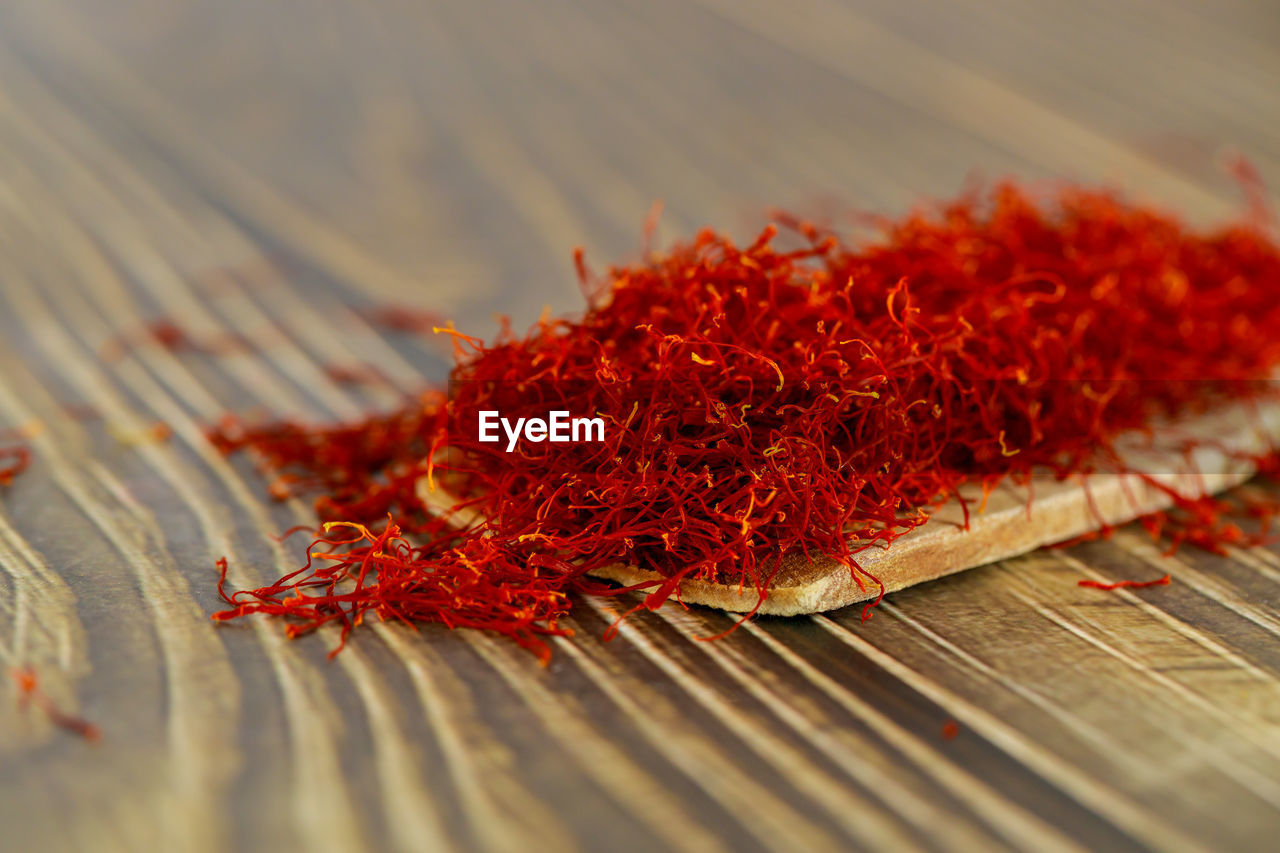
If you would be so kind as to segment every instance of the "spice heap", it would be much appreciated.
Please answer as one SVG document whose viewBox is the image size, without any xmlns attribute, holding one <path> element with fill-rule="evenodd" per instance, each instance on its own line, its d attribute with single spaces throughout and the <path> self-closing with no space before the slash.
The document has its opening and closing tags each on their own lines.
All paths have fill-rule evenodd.
<svg viewBox="0 0 1280 853">
<path fill-rule="evenodd" d="M 858 566 L 856 548 L 891 541 L 927 521 L 929 511 L 961 489 L 1049 471 L 1061 477 L 1121 466 L 1112 449 L 1117 436 L 1221 401 L 1262 396 L 1280 356 L 1280 253 L 1257 221 L 1199 234 L 1160 212 L 1128 204 L 1110 193 L 1069 188 L 1042 200 L 1011 184 L 881 225 L 879 237 L 861 245 L 805 222 L 789 221 L 742 247 L 714 231 L 596 278 L 577 260 L 589 306 L 579 318 L 544 320 L 522 336 L 505 327 L 491 346 L 450 329 L 458 352 L 448 394 L 430 393 L 404 411 L 327 429 L 287 423 L 248 428 L 228 419 L 212 435 L 225 452 L 251 447 L 274 474 L 273 495 L 314 491 L 324 528 L 306 567 L 260 589 L 235 592 L 218 620 L 258 612 L 290 616 L 293 635 L 336 621 L 345 633 L 371 610 L 382 618 L 493 629 L 542 654 L 570 606 L 568 592 L 615 592 L 587 575 L 618 561 L 658 570 L 667 580 L 650 585 L 644 603 L 655 608 L 690 577 L 755 588 L 763 597 L 783 555 L 797 552 L 840 560 L 873 591 L 879 582 Z M 603 418 L 605 440 L 578 444 L 481 442 L 475 430 L 480 411 L 500 411 L 505 418 L 544 417 L 551 409 Z M 1219 514 L 1187 500 L 1205 543 L 1213 545 Z M 422 478 L 436 491 L 429 507 L 414 489 Z"/>
</svg>

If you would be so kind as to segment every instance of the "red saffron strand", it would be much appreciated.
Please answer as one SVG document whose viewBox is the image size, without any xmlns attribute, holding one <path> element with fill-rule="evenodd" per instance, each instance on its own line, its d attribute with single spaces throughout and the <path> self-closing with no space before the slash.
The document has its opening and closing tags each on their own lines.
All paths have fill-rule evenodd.
<svg viewBox="0 0 1280 853">
<path fill-rule="evenodd" d="M 1102 582 L 1090 579 L 1082 579 L 1077 581 L 1078 586 L 1108 591 L 1123 588 L 1144 588 L 1171 584 L 1171 577 L 1168 573 L 1162 577 L 1154 580 L 1144 581 L 1123 580 L 1115 582 Z"/>
<path fill-rule="evenodd" d="M 346 385 L 390 386 L 392 384 L 383 371 L 375 365 L 367 364 L 328 364 L 323 367 L 325 375 L 336 383 Z"/>
<path fill-rule="evenodd" d="M 13 460 L 0 466 L 0 486 L 10 486 L 14 479 L 21 474 L 30 466 L 32 457 L 29 448 L 23 445 L 14 445 L 16 446 L 0 447 L 0 460 Z"/>
<path fill-rule="evenodd" d="M 44 692 L 40 686 L 35 672 L 30 666 L 10 669 L 10 675 L 20 691 L 18 700 L 20 708 L 30 704 L 40 709 L 55 726 L 74 733 L 91 742 L 100 741 L 102 733 L 98 726 L 80 717 L 68 714 L 60 709 Z"/>
<path fill-rule="evenodd" d="M 1127 203 L 1112 193 L 1068 187 L 1041 198 L 1008 184 L 893 221 L 878 220 L 879 239 L 860 245 L 795 218 L 743 245 L 711 230 L 631 264 L 596 272 L 574 256 L 588 306 L 577 318 L 543 317 L 524 335 L 505 324 L 490 344 L 431 318 L 431 329 L 452 337 L 456 361 L 447 393 L 431 391 L 401 410 L 331 427 L 285 422 L 253 426 L 228 418 L 209 434 L 223 452 L 253 449 L 268 475 L 273 498 L 313 494 L 322 529 L 303 568 L 259 589 L 223 593 L 229 607 L 217 619 L 264 613 L 288 617 L 292 635 L 335 623 L 345 636 L 366 616 L 494 630 L 545 656 L 547 635 L 560 634 L 574 593 L 619 594 L 619 589 L 591 578 L 591 571 L 620 562 L 654 569 L 664 580 L 644 586 L 643 608 L 657 608 L 689 578 L 754 589 L 763 600 L 783 558 L 823 557 L 841 562 L 864 589 L 884 591 L 856 560 L 862 547 L 886 545 L 928 521 L 930 510 L 969 486 L 988 493 L 1005 479 L 1028 485 L 1033 476 L 1128 472 L 1113 445 L 1118 437 L 1225 401 L 1264 399 L 1280 357 L 1280 251 L 1253 220 L 1198 234 L 1165 213 Z M 494 409 L 511 418 L 545 416 L 552 409 L 599 416 L 607 424 L 603 441 L 567 445 L 521 441 L 508 450 L 478 440 L 477 413 Z M 1176 495 L 1174 508 L 1153 521 L 1172 542 L 1214 548 L 1259 541 L 1235 524 L 1229 502 Z M 440 505 L 424 502 L 418 483 L 429 482 Z M 402 324 L 425 334 L 424 317 Z"/>
<path fill-rule="evenodd" d="M 5 460 L 13 460 L 0 466 L 0 486 L 10 486 L 14 479 L 29 468 L 32 460 L 32 455 L 28 446 L 22 443 L 6 446 L 0 446 L 0 464 Z M 39 436 L 45 429 L 44 422 L 37 420 L 33 420 L 15 427 L 0 429 L 0 441 L 24 441 Z"/>
<path fill-rule="evenodd" d="M 392 304 L 381 305 L 354 309 L 359 316 L 372 326 L 386 330 L 425 336 L 431 336 L 435 328 L 445 325 L 447 319 L 438 313 L 404 305 Z"/>
<path fill-rule="evenodd" d="M 249 339 L 236 333 L 229 333 L 198 337 L 170 318 L 159 318 L 132 330 L 124 332 L 109 340 L 101 349 L 101 356 L 108 361 L 117 360 L 127 352 L 141 345 L 150 344 L 175 353 L 187 352 L 219 356 L 253 349 L 253 344 Z"/>
</svg>

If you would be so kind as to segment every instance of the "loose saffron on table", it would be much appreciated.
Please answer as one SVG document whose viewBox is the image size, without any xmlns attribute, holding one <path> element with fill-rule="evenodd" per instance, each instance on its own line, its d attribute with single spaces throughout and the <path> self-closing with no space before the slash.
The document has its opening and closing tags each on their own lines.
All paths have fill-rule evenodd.
<svg viewBox="0 0 1280 853">
<path fill-rule="evenodd" d="M 101 356 L 108 361 L 116 361 L 128 352 L 145 345 L 152 345 L 174 353 L 186 352 L 219 356 L 239 352 L 247 352 L 253 348 L 253 342 L 241 335 L 232 333 L 206 336 L 199 336 L 170 318 L 164 317 L 149 322 L 109 340 L 101 349 Z"/>
<path fill-rule="evenodd" d="M 1146 581 L 1124 580 L 1113 582 L 1105 582 L 1089 579 L 1082 579 L 1077 581 L 1078 586 L 1108 591 L 1125 588 L 1147 588 L 1157 586 L 1169 585 L 1172 577 L 1167 573 L 1160 578 Z"/>
<path fill-rule="evenodd" d="M 31 460 L 31 451 L 24 445 L 16 445 L 12 446 L 0 447 L 0 486 L 7 486 L 12 484 L 13 480 L 30 466 Z"/>
<path fill-rule="evenodd" d="M 44 692 L 40 685 L 35 670 L 29 667 L 11 668 L 10 676 L 19 689 L 18 704 L 23 708 L 30 704 L 40 709 L 55 726 L 74 733 L 91 742 L 95 742 L 101 739 L 101 731 L 98 726 L 82 718 L 65 712 Z"/>
<path fill-rule="evenodd" d="M 10 486 L 15 478 L 24 472 L 31 466 L 32 456 L 30 449 L 25 442 L 40 435 L 44 430 L 44 424 L 39 421 L 32 421 L 16 427 L 0 429 L 0 486 Z"/>
<path fill-rule="evenodd" d="M 323 366 L 323 373 L 332 381 L 341 385 L 355 385 L 393 387 L 393 383 L 377 365 L 361 363 L 354 364 L 328 364 Z"/>
<path fill-rule="evenodd" d="M 289 617 L 292 635 L 336 622 L 346 634 L 366 616 L 495 630 L 545 657 L 547 635 L 563 635 L 572 593 L 619 594 L 589 573 L 616 562 L 655 569 L 665 580 L 644 585 L 643 606 L 654 608 L 678 592 L 681 579 L 698 578 L 757 590 L 763 600 L 785 554 L 834 557 L 871 591 L 880 584 L 858 564 L 857 549 L 892 543 L 966 486 L 994 487 L 1047 472 L 1062 478 L 1123 468 L 1113 442 L 1166 416 L 1194 414 L 1225 401 L 1262 399 L 1280 357 L 1280 253 L 1259 215 L 1205 233 L 1106 191 L 1067 187 L 1037 193 L 1006 184 L 879 223 L 879 233 L 857 239 L 786 217 L 743 246 L 713 231 L 596 276 L 576 257 L 587 306 L 579 317 L 541 320 L 524 335 L 505 324 L 491 345 L 448 327 L 457 355 L 448 390 L 430 391 L 402 410 L 332 427 L 285 422 L 250 427 L 229 416 L 210 435 L 224 452 L 253 449 L 278 498 L 313 492 L 322 526 L 304 567 L 262 588 L 227 592 L 225 561 L 219 588 L 229 605 L 216 620 L 263 612 Z M 478 411 L 544 416 L 550 408 L 605 418 L 606 441 L 575 445 L 523 442 L 510 453 L 475 438 Z M 1198 545 L 1241 540 L 1221 502 L 1181 497 L 1159 523 Z M 416 489 L 420 479 L 432 485 L 427 506 Z"/>
</svg>

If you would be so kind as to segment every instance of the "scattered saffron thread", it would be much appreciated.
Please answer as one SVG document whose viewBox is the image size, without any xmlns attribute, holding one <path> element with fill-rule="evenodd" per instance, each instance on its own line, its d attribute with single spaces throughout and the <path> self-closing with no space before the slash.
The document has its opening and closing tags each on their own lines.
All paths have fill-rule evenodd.
<svg viewBox="0 0 1280 853">
<path fill-rule="evenodd" d="M 19 690 L 18 702 L 21 709 L 31 704 L 40 709 L 55 726 L 74 733 L 91 742 L 98 742 L 101 738 L 101 731 L 98 726 L 80 717 L 68 714 L 60 709 L 44 692 L 40 686 L 35 672 L 30 666 L 11 669 L 10 675 Z"/>
<path fill-rule="evenodd" d="M 386 330 L 426 336 L 431 336 L 435 328 L 445 325 L 446 319 L 438 313 L 403 305 L 380 305 L 355 309 L 356 313 L 372 326 Z"/>
<path fill-rule="evenodd" d="M 944 740 L 953 740 L 960 734 L 960 728 L 957 722 L 953 720 L 948 720 L 942 725 L 941 734 Z"/>
<path fill-rule="evenodd" d="M 1115 582 L 1103 582 L 1090 579 L 1082 579 L 1077 581 L 1078 586 L 1108 591 L 1123 588 L 1144 588 L 1158 586 L 1169 585 L 1171 581 L 1170 575 L 1166 574 L 1162 577 L 1154 580 L 1144 581 L 1123 580 Z"/>
<path fill-rule="evenodd" d="M 227 592 L 219 620 L 260 612 L 289 617 L 292 636 L 335 623 L 345 636 L 366 617 L 496 630 L 546 658 L 546 635 L 561 634 L 573 592 L 608 595 L 623 591 L 590 578 L 591 571 L 619 562 L 654 569 L 663 579 L 643 585 L 642 607 L 657 608 L 691 578 L 756 590 L 761 603 L 786 556 L 836 559 L 878 603 L 884 586 L 857 562 L 860 549 L 888 544 L 927 521 L 931 511 L 972 484 L 987 493 L 1006 478 L 1027 486 L 1035 475 L 1073 476 L 1124 471 L 1114 440 L 1166 417 L 1199 413 L 1223 401 L 1267 398 L 1280 352 L 1280 253 L 1256 217 L 1201 235 L 1165 213 L 1126 203 L 1112 193 L 1068 187 L 1042 199 L 1009 184 L 879 225 L 878 239 L 858 245 L 805 221 L 785 218 L 744 247 L 711 230 L 632 264 L 595 272 L 574 254 L 588 308 L 577 318 L 544 317 L 522 336 L 505 323 L 491 345 L 432 319 L 432 330 L 452 337 L 456 360 L 448 393 L 430 392 L 402 410 L 332 427 L 283 422 L 254 426 L 227 417 L 210 435 L 223 452 L 254 449 L 277 499 L 312 492 L 323 526 L 302 568 L 258 589 Z M 477 440 L 477 412 L 498 409 L 505 417 L 544 416 L 549 409 L 597 414 L 606 421 L 606 441 L 571 446 L 524 442 L 507 454 Z M 1257 541 L 1228 520 L 1223 502 L 1173 494 L 1174 507 L 1156 522 L 1174 541 L 1208 547 Z M 423 503 L 420 481 L 443 505 Z"/>
<path fill-rule="evenodd" d="M 12 446 L 0 447 L 0 464 L 7 460 L 13 460 L 0 465 L 0 486 L 10 486 L 14 479 L 21 474 L 31 465 L 31 451 L 24 445 Z"/>
<path fill-rule="evenodd" d="M 383 371 L 375 365 L 367 364 L 326 364 L 323 369 L 326 376 L 338 384 L 352 385 L 391 386 L 391 382 Z"/>
<path fill-rule="evenodd" d="M 223 355 L 250 350 L 254 347 L 249 339 L 242 335 L 234 333 L 227 333 L 198 337 L 170 318 L 160 318 L 131 331 L 123 333 L 109 340 L 99 352 L 108 361 L 118 360 L 127 352 L 143 345 L 154 345 L 174 353 L 187 352 L 211 355 Z"/>
</svg>

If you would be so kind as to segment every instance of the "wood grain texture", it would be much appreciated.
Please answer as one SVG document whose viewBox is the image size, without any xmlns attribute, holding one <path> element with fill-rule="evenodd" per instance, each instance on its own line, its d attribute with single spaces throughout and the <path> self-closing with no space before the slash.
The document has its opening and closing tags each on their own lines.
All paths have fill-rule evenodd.
<svg viewBox="0 0 1280 853">
<path fill-rule="evenodd" d="M 601 639 L 623 602 L 583 601 L 548 667 L 488 636 L 375 624 L 331 663 L 332 633 L 290 642 L 270 620 L 215 626 L 214 559 L 228 556 L 233 586 L 248 586 L 295 567 L 301 549 L 271 536 L 311 515 L 306 503 L 271 504 L 249 459 L 221 459 L 201 428 L 227 410 L 331 420 L 389 406 L 447 369 L 440 350 L 370 328 L 355 309 L 388 299 L 440 310 L 482 334 L 498 309 L 523 322 L 578 306 L 569 249 L 583 243 L 597 264 L 634 252 L 652 199 L 666 201 L 661 239 L 710 223 L 747 233 L 768 204 L 817 209 L 836 201 L 889 211 L 956 190 L 970 174 L 1110 180 L 1204 222 L 1233 208 L 1238 196 L 1214 159 L 1233 144 L 1280 182 L 1280 15 L 1273 4 L 1192 0 L 901 2 L 667 0 L 402 2 L 391 0 L 20 0 L 0 6 L 0 427 L 40 421 L 33 468 L 0 494 L 0 666 L 33 665 L 55 702 L 98 723 L 105 737 L 93 747 L 18 709 L 13 686 L 0 686 L 0 836 L 6 849 L 637 850 L 925 849 L 1265 850 L 1280 829 L 1280 549 L 1167 557 L 1140 533 L 1007 561 L 894 593 L 866 624 L 855 607 L 805 619 L 762 618 L 711 644 L 733 617 L 674 605 L 627 620 L 614 640 Z M 111 337 L 161 315 L 206 334 L 242 333 L 254 351 L 217 358 L 141 346 L 110 362 L 99 351 Z M 337 386 L 323 372 L 327 364 L 376 364 L 389 387 Z M 1168 573 L 1172 586 L 1100 593 L 1074 583 Z M 167 444 L 125 446 L 111 435 L 161 420 L 175 431 Z M 65 403 L 91 403 L 103 419 L 71 419 Z"/>
</svg>

